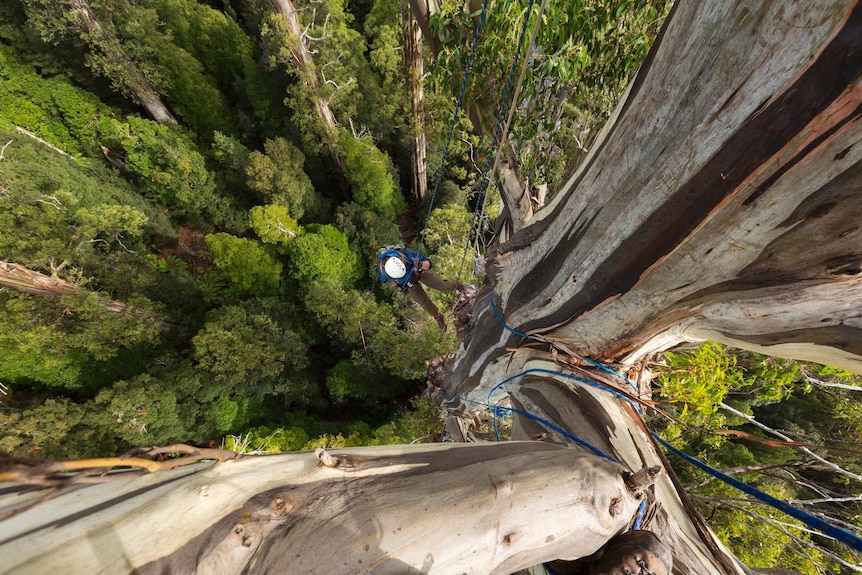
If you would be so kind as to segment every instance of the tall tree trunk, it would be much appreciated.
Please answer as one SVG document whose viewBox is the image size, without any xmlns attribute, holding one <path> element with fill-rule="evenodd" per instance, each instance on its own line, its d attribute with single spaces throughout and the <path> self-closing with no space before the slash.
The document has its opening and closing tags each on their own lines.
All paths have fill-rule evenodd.
<svg viewBox="0 0 862 575">
<path fill-rule="evenodd" d="M 426 138 L 424 130 L 424 70 L 422 33 L 414 14 L 405 6 L 402 12 L 404 24 L 404 61 L 407 74 L 411 105 L 411 158 L 412 188 L 417 202 L 421 202 L 425 198 L 427 191 L 427 173 Z"/>
<path fill-rule="evenodd" d="M 121 43 L 113 30 L 112 24 L 106 29 L 97 15 L 86 0 L 70 0 L 69 7 L 81 25 L 82 36 L 92 49 L 101 52 L 106 62 L 110 62 L 110 68 L 120 71 L 114 75 L 103 71 L 115 85 L 132 95 L 135 101 L 145 109 L 152 119 L 161 124 L 176 124 L 177 120 L 162 101 L 160 95 L 147 79 L 136 62 L 126 56 Z"/>
<path fill-rule="evenodd" d="M 493 177 L 501 193 L 502 200 L 506 210 L 506 233 L 510 234 L 523 227 L 533 214 L 529 192 L 525 193 L 525 186 L 517 172 L 517 164 L 509 151 L 504 149 L 501 163 L 496 172 L 487 176 Z M 430 17 L 441 8 L 435 0 L 410 0 L 410 7 L 425 39 L 435 56 L 439 50 L 439 41 L 433 33 L 430 26 Z M 485 127 L 492 125 L 496 122 L 496 110 L 490 110 L 484 105 L 481 97 L 467 106 L 466 112 L 476 134 L 480 136 L 489 135 Z M 482 10 L 484 0 L 469 0 L 468 7 L 472 15 Z M 473 17 L 474 27 L 479 25 L 479 17 Z M 472 73 L 481 74 L 481 70 L 474 69 Z M 524 59 L 530 56 L 524 54 Z M 504 146 L 504 142 L 497 143 Z"/>
<path fill-rule="evenodd" d="M 73 296 L 81 293 L 80 288 L 70 282 L 35 271 L 15 263 L 0 261 L 0 289 L 11 289 L 32 295 L 45 296 L 53 298 L 59 298 L 65 296 Z M 102 301 L 105 309 L 119 313 L 130 312 L 139 317 L 149 318 L 153 316 L 152 312 L 130 307 L 121 301 L 105 299 Z M 160 323 L 163 331 L 168 331 L 174 327 L 171 323 L 161 321 Z"/>
<path fill-rule="evenodd" d="M 282 16 L 287 24 L 287 29 L 291 36 L 291 54 L 300 76 L 307 84 L 312 95 L 312 104 L 323 125 L 328 138 L 326 143 L 332 160 L 338 169 L 342 180 L 346 183 L 345 175 L 346 169 L 343 157 L 338 152 L 335 146 L 335 142 L 337 138 L 337 123 L 328 102 L 322 97 L 320 84 L 314 64 L 312 55 L 305 44 L 304 36 L 297 10 L 292 0 L 271 0 L 271 4 L 276 13 Z"/>
<path fill-rule="evenodd" d="M 489 250 L 486 262 L 498 307 L 509 326 L 598 359 L 632 361 L 645 354 L 706 336 L 735 346 L 862 371 L 862 325 L 858 304 L 862 290 L 862 239 L 856 215 L 862 211 L 862 156 L 860 115 L 862 62 L 857 55 L 862 11 L 854 0 L 826 3 L 763 4 L 755 2 L 679 3 L 635 81 L 588 158 L 534 222 L 506 243 Z M 477 301 L 475 335 L 458 357 L 452 382 L 460 391 L 501 380 L 507 350 L 523 339 L 505 330 L 489 307 L 489 294 Z"/>
</svg>

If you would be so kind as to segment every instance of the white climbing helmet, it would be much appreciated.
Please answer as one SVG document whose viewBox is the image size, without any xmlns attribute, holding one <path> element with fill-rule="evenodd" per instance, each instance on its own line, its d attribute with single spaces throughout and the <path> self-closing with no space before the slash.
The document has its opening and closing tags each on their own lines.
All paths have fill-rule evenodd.
<svg viewBox="0 0 862 575">
<path fill-rule="evenodd" d="M 407 271 L 405 264 L 398 257 L 389 257 L 384 264 L 384 270 L 387 275 L 388 276 L 393 279 L 401 279 L 406 275 Z"/>
</svg>

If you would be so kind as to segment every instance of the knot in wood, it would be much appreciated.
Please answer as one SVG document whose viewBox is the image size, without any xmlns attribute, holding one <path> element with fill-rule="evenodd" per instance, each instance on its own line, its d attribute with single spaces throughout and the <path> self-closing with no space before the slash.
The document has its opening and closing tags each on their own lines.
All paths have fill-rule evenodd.
<svg viewBox="0 0 862 575">
<path fill-rule="evenodd" d="M 325 449 L 321 448 L 316 448 L 315 453 L 319 460 L 322 465 L 333 468 L 339 466 L 339 459 L 336 457 L 328 453 Z"/>
<path fill-rule="evenodd" d="M 653 484 L 657 476 L 661 471 L 661 467 L 656 466 L 652 467 L 646 467 L 637 472 L 633 473 L 627 471 L 623 473 L 623 479 L 627 487 L 632 494 L 638 496 L 644 492 L 646 488 Z"/>
</svg>

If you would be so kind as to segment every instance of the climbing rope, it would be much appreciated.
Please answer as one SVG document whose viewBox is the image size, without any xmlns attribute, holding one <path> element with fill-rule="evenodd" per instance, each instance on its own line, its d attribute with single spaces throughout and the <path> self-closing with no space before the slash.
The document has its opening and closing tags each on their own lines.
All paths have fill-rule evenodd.
<svg viewBox="0 0 862 575">
<path fill-rule="evenodd" d="M 768 494 L 748 484 L 738 480 L 718 470 L 674 447 L 655 432 L 651 432 L 653 437 L 670 452 L 712 476 L 772 507 L 802 522 L 810 528 L 818 530 L 826 536 L 841 542 L 857 551 L 862 551 L 862 538 L 847 530 L 832 524 L 816 516 Z M 497 441 L 501 441 L 496 419 L 514 413 L 528 418 L 554 431 L 595 454 L 616 463 L 620 463 L 615 458 L 549 420 L 523 410 L 511 407 L 500 407 L 490 404 L 490 397 L 494 390 L 515 379 L 531 373 L 545 373 L 570 378 L 619 396 L 618 392 L 600 384 L 562 372 L 540 369 L 529 369 L 504 380 L 493 387 L 489 393 L 485 403 L 441 392 L 446 397 L 478 405 L 490 410 L 494 417 L 494 428 Z M 645 506 L 643 501 L 635 517 L 632 530 L 640 529 L 643 521 Z"/>
<path fill-rule="evenodd" d="M 488 4 L 488 0 L 484 0 L 478 23 L 475 28 L 470 52 L 467 61 L 465 68 L 464 76 L 461 83 L 447 137 L 440 165 L 435 175 L 435 183 L 429 203 L 428 210 L 423 227 L 420 233 L 420 253 L 424 243 L 424 239 L 438 190 L 441 183 L 442 177 L 452 138 L 461 109 L 463 100 L 472 70 L 472 66 L 481 30 L 484 23 Z"/>
<path fill-rule="evenodd" d="M 516 413 L 535 421 L 558 433 L 595 454 L 612 462 L 620 464 L 618 460 L 581 438 L 548 420 L 523 410 L 510 407 L 501 407 L 490 404 L 490 391 L 486 402 L 479 402 L 440 391 L 442 396 L 481 406 L 491 411 L 494 417 L 494 430 L 497 441 L 501 441 L 497 421 L 497 417 L 505 417 L 512 413 Z M 646 501 L 641 501 L 633 521 L 632 530 L 639 530 L 642 526 L 646 509 Z M 559 375 L 568 376 L 568 374 L 546 370 L 534 369 L 536 370 L 527 370 L 502 382 L 493 388 L 492 391 L 514 378 L 535 372 L 553 373 Z M 612 393 L 612 390 L 595 382 L 575 378 L 581 381 L 598 387 Z"/>
<path fill-rule="evenodd" d="M 474 233 L 478 246 L 479 230 L 484 215 L 485 201 L 485 194 L 489 182 L 498 168 L 500 152 L 504 147 L 509 128 L 514 114 L 515 106 L 508 109 L 512 87 L 514 82 L 514 76 L 520 57 L 522 47 L 534 4 L 534 0 L 530 0 L 525 12 L 517 47 L 511 65 L 504 95 L 497 116 L 497 120 L 486 164 L 481 173 L 480 184 L 470 228 L 463 253 L 458 276 L 459 281 L 461 280 L 466 253 Z M 512 101 L 516 102 L 525 76 L 530 54 L 533 50 L 542 19 L 548 0 L 543 0 L 536 18 L 528 45 L 527 52 L 528 57 L 524 59 Z M 506 114 L 507 108 L 509 112 L 504 123 L 503 118 Z"/>
<path fill-rule="evenodd" d="M 657 433 L 653 432 L 653 437 L 672 453 L 680 457 L 684 460 L 729 485 L 784 513 L 801 521 L 808 526 L 821 532 L 825 535 L 841 542 L 858 551 L 862 551 L 862 538 L 849 531 L 831 524 L 824 520 L 774 497 L 750 485 L 736 479 L 679 450 L 663 439 Z"/>
<path fill-rule="evenodd" d="M 542 343 L 550 343 L 539 337 L 529 335 L 513 328 L 507 324 L 501 313 L 494 304 L 494 295 L 492 294 L 490 298 L 489 303 L 496 317 L 503 327 L 508 331 L 523 338 Z M 621 379 L 630 385 L 637 394 L 639 392 L 637 385 L 624 375 L 610 368 L 599 362 L 584 356 L 580 356 L 586 361 L 604 371 Z"/>
</svg>

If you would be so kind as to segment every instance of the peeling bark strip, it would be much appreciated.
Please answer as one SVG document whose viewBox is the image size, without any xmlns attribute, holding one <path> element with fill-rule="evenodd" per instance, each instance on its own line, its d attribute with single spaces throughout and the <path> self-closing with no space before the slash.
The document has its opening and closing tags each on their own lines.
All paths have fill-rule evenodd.
<svg viewBox="0 0 862 575">
<path fill-rule="evenodd" d="M 856 5 L 837 35 L 807 68 L 800 78 L 756 112 L 730 137 L 706 165 L 667 199 L 607 257 L 590 279 L 589 284 L 552 314 L 518 327 L 523 331 L 539 330 L 544 327 L 568 323 L 610 298 L 630 290 L 648 270 L 674 250 L 706 220 L 715 209 L 743 190 L 743 184 L 759 171 L 781 150 L 787 146 L 851 87 L 858 82 L 862 71 L 862 57 L 859 40 L 862 35 L 862 7 Z M 788 171 L 822 141 L 860 116 L 860 108 L 855 108 L 848 116 L 831 119 L 831 125 L 743 201 L 743 207 L 756 200 L 782 175 Z M 561 242 L 539 261 L 544 274 L 557 275 L 563 267 L 580 233 L 570 240 Z M 517 308 L 528 304 L 536 294 L 533 282 L 521 282 L 512 290 L 507 307 Z M 550 218 L 562 217 L 560 212 L 555 212 Z"/>
<path fill-rule="evenodd" d="M 628 469 L 577 450 L 534 441 L 478 445 L 433 444 L 337 450 L 331 454 L 339 464 L 328 468 L 311 452 L 255 457 L 164 472 L 82 488 L 53 496 L 49 503 L 20 513 L 3 523 L 3 533 L 27 533 L 26 539 L 0 541 L 1 572 L 21 574 L 66 573 L 70 564 L 80 573 L 209 573 L 221 575 L 236 573 L 357 574 L 421 573 L 438 574 L 467 573 L 504 575 L 553 558 L 572 559 L 591 554 L 631 522 L 640 502 L 625 483 Z M 0 495 L 0 508 L 12 498 L 40 497 L 44 491 Z"/>
</svg>

